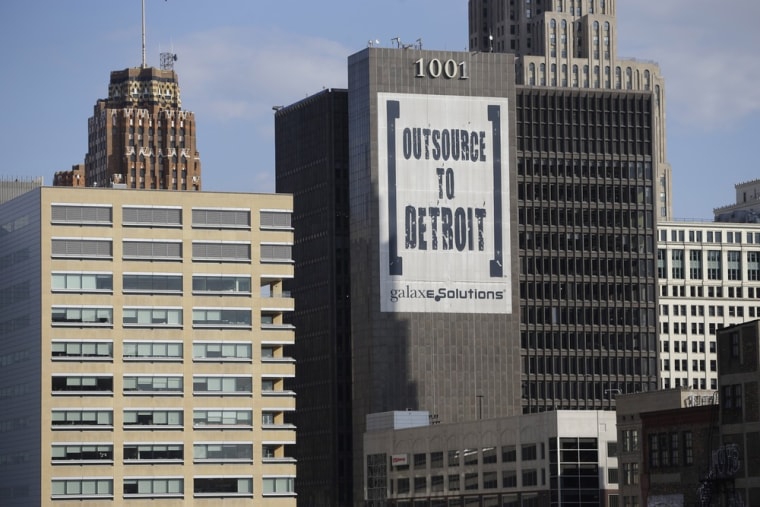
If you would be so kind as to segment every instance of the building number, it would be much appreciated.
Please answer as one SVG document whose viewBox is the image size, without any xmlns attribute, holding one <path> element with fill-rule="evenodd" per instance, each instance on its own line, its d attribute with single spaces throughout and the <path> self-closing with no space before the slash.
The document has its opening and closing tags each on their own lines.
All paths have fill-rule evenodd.
<svg viewBox="0 0 760 507">
<path fill-rule="evenodd" d="M 438 78 L 442 76 L 449 79 L 469 79 L 467 62 L 457 62 L 453 59 L 449 59 L 444 62 L 438 59 L 432 59 L 426 63 L 422 57 L 414 62 L 416 73 L 416 77 L 424 77 L 428 76 L 432 78 Z"/>
</svg>

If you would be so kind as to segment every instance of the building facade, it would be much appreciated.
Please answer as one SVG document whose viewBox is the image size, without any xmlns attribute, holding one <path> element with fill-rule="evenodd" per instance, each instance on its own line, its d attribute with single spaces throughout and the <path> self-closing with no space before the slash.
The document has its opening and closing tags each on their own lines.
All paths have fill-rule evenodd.
<svg viewBox="0 0 760 507">
<path fill-rule="evenodd" d="M 760 179 L 740 183 L 735 185 L 736 196 L 736 200 L 734 204 L 722 206 L 714 209 L 715 220 L 721 222 L 756 223 L 760 223 Z"/>
<path fill-rule="evenodd" d="M 33 178 L 22 178 L 0 177 L 0 204 L 13 199 L 29 191 L 42 186 L 43 184 L 43 177 Z"/>
<path fill-rule="evenodd" d="M 352 303 L 354 505 L 363 503 L 364 475 L 362 440 L 367 414 L 397 410 L 427 410 L 435 420 L 448 423 L 474 419 L 478 412 L 489 419 L 519 413 L 521 392 L 518 317 L 516 242 L 515 134 L 514 130 L 515 96 L 512 55 L 481 54 L 403 49 L 369 48 L 349 57 L 348 125 L 349 143 L 351 294 Z"/>
<path fill-rule="evenodd" d="M 434 507 L 485 507 L 614 506 L 618 506 L 618 462 L 616 454 L 615 414 L 608 411 L 561 411 L 447 424 L 429 425 L 400 429 L 380 424 L 390 419 L 383 414 L 372 414 L 368 420 L 364 448 L 366 467 L 366 505 L 372 507 L 388 506 L 409 507 L 423 505 Z M 392 419 L 404 423 L 405 412 Z M 372 421 L 379 415 L 381 421 Z"/>
<path fill-rule="evenodd" d="M 111 73 L 107 99 L 98 100 L 88 121 L 88 152 L 85 157 L 85 169 L 86 187 L 109 187 L 113 184 L 124 184 L 128 189 L 201 190 L 201 165 L 196 143 L 196 129 L 194 113 L 181 109 L 180 90 L 177 74 L 173 71 L 141 66 Z"/>
<path fill-rule="evenodd" d="M 293 258 L 298 276 L 297 283 L 285 283 L 298 302 L 293 317 L 298 336 L 295 347 L 298 375 L 295 380 L 295 389 L 299 394 L 298 412 L 294 415 L 299 434 L 294 452 L 298 460 L 297 488 L 299 504 L 311 507 L 329 507 L 351 505 L 353 470 L 351 405 L 352 395 L 351 332 L 348 159 L 348 91 L 331 89 L 324 91 L 278 111 L 275 117 L 276 191 L 294 194 L 293 220 L 294 232 Z"/>
<path fill-rule="evenodd" d="M 657 64 L 650 61 L 618 57 L 617 45 L 616 0 L 469 0 L 469 17 L 470 51 L 507 52 L 516 54 L 516 74 L 518 84 L 538 87 L 638 91 L 649 92 L 653 97 L 651 112 L 652 166 L 654 173 L 656 210 L 659 220 L 672 220 L 671 169 L 666 157 L 665 107 L 664 82 Z"/>
<path fill-rule="evenodd" d="M 3 413 L 0 417 L 0 497 L 5 506 L 112 505 L 229 505 L 295 506 L 294 424 L 295 395 L 291 387 L 296 365 L 284 350 L 294 344 L 294 330 L 289 318 L 295 303 L 281 287 L 293 277 L 291 212 L 293 197 L 283 195 L 162 192 L 53 187 L 36 189 L 0 206 L 0 294 L 0 327 L 3 337 L 0 378 Z"/>
<path fill-rule="evenodd" d="M 679 386 L 703 389 L 717 389 L 719 374 L 716 337 L 719 329 L 760 317 L 760 224 L 714 222 L 663 222 L 658 224 L 657 265 L 659 304 L 660 387 L 666 389 Z"/>
<path fill-rule="evenodd" d="M 719 381 L 721 398 L 720 415 L 720 446 L 716 450 L 705 485 L 705 496 L 713 500 L 730 501 L 730 505 L 754 506 L 760 504 L 760 412 L 760 320 L 755 319 L 719 330 L 717 338 L 718 343 Z"/>
<path fill-rule="evenodd" d="M 685 506 L 703 505 L 703 482 L 719 439 L 719 412 L 717 391 L 699 390 L 681 387 L 672 389 L 624 395 L 619 396 L 616 410 L 618 463 L 620 471 L 620 492 L 621 500 L 618 505 L 622 507 L 641 507 L 654 505 Z"/>
</svg>

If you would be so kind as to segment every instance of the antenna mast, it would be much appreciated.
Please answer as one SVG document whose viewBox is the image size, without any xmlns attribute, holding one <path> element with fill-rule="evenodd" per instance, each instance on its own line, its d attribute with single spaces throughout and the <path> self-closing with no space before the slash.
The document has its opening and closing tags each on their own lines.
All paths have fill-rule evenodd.
<svg viewBox="0 0 760 507">
<path fill-rule="evenodd" d="M 142 68 L 147 68 L 146 59 L 146 39 L 145 8 L 145 0 L 142 0 L 142 65 L 141 63 Z"/>
</svg>

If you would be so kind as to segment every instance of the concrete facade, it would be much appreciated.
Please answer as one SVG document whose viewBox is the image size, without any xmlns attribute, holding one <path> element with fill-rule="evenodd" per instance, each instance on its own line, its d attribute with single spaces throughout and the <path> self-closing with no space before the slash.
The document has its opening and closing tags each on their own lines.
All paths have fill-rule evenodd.
<svg viewBox="0 0 760 507">
<path fill-rule="evenodd" d="M 96 505 L 175 506 L 248 505 L 295 506 L 295 462 L 293 458 L 295 395 L 291 388 L 296 364 L 285 350 L 294 344 L 294 329 L 289 319 L 295 303 L 282 289 L 284 281 L 293 277 L 291 212 L 293 197 L 285 195 L 132 191 L 108 189 L 48 187 L 36 189 L 0 206 L 0 295 L 0 328 L 3 339 L 0 379 L 3 413 L 0 417 L 0 497 L 4 506 Z"/>
<path fill-rule="evenodd" d="M 607 411 L 557 411 L 537 414 L 399 429 L 382 429 L 365 432 L 364 447 L 368 488 L 366 492 L 367 506 L 383 506 L 486 507 L 618 505 L 618 460 L 616 456 L 615 414 Z"/>
</svg>

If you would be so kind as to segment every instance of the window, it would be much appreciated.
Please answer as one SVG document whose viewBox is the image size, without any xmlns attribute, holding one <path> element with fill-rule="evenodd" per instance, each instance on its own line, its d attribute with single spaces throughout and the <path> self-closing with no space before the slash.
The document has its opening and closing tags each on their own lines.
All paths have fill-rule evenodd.
<svg viewBox="0 0 760 507">
<path fill-rule="evenodd" d="M 707 263 L 708 279 L 713 280 L 722 280 L 721 269 L 721 251 L 717 250 L 709 250 L 707 253 Z"/>
<path fill-rule="evenodd" d="M 248 477 L 210 477 L 208 478 L 194 477 L 194 495 L 197 497 L 204 496 L 208 497 L 231 496 L 242 496 L 249 497 L 253 495 L 252 484 L 252 479 Z"/>
<path fill-rule="evenodd" d="M 183 410 L 125 410 L 124 415 L 124 425 L 128 430 L 130 426 L 164 426 L 183 427 Z"/>
<path fill-rule="evenodd" d="M 490 464 L 497 463 L 497 455 L 495 447 L 486 447 L 482 449 L 483 464 Z"/>
<path fill-rule="evenodd" d="M 109 307 L 53 307 L 51 312 L 52 326 L 77 326 L 81 327 L 100 326 L 112 326 L 112 318 L 113 310 Z"/>
<path fill-rule="evenodd" d="M 252 394 L 252 379 L 250 376 L 246 377 L 224 376 L 209 377 L 205 376 L 194 376 L 193 381 L 193 391 L 197 394 L 225 394 L 229 395 L 240 394 Z"/>
<path fill-rule="evenodd" d="M 123 276 L 123 292 L 128 293 L 182 293 L 183 289 L 182 274 L 160 274 L 148 273 L 144 274 L 134 273 L 125 273 Z"/>
<path fill-rule="evenodd" d="M 443 452 L 439 451 L 437 452 L 431 452 L 430 459 L 430 468 L 433 469 L 443 468 Z"/>
<path fill-rule="evenodd" d="M 760 252 L 754 251 L 756 252 L 747 252 L 747 270 L 748 280 L 752 281 L 756 281 L 760 280 Z"/>
<path fill-rule="evenodd" d="M 684 431 L 683 434 L 684 463 L 684 465 L 693 465 L 693 437 L 691 431 Z"/>
<path fill-rule="evenodd" d="M 515 462 L 517 458 L 516 454 L 516 450 L 515 446 L 502 446 L 501 450 L 502 452 L 502 462 L 505 463 L 511 462 Z"/>
<path fill-rule="evenodd" d="M 413 455 L 414 469 L 425 469 L 427 465 L 427 455 L 424 453 L 416 453 Z"/>
<path fill-rule="evenodd" d="M 479 486 L 478 483 L 478 472 L 469 472 L 464 474 L 464 490 L 477 490 Z"/>
<path fill-rule="evenodd" d="M 55 224 L 76 224 L 99 225 L 112 225 L 112 210 L 111 206 L 97 205 L 84 205 L 86 204 L 75 205 L 53 204 L 51 207 L 51 222 Z"/>
<path fill-rule="evenodd" d="M 667 250 L 663 249 L 658 249 L 657 256 L 657 262 L 658 278 L 663 279 L 667 279 L 667 263 L 666 256 Z"/>
<path fill-rule="evenodd" d="M 619 480 L 619 472 L 618 468 L 610 468 L 608 469 L 608 473 L 607 480 L 608 478 L 608 483 L 613 484 L 617 484 Z"/>
<path fill-rule="evenodd" d="M 741 280 L 741 251 L 727 251 L 727 272 L 728 280 Z"/>
<path fill-rule="evenodd" d="M 534 486 L 538 485 L 538 478 L 537 471 L 533 469 L 527 470 L 522 470 L 522 487 Z"/>
<path fill-rule="evenodd" d="M 81 479 L 52 479 L 51 492 L 53 498 L 77 498 L 100 497 L 112 497 L 113 493 L 113 479 L 87 478 Z"/>
<path fill-rule="evenodd" d="M 182 259 L 182 241 L 133 240 L 123 240 L 123 259 L 128 260 L 133 260 L 137 259 L 144 260 L 157 261 L 164 260 L 177 261 Z"/>
<path fill-rule="evenodd" d="M 135 308 L 125 307 L 123 310 L 123 325 L 126 327 L 182 327 L 182 321 L 183 317 L 181 308 Z"/>
<path fill-rule="evenodd" d="M 88 410 L 54 410 L 52 413 L 52 426 L 56 429 L 78 429 L 78 427 L 92 427 L 89 429 L 108 429 L 112 427 L 113 423 L 113 412 L 109 409 L 92 409 Z"/>
<path fill-rule="evenodd" d="M 123 347 L 124 360 L 146 360 L 169 361 L 181 361 L 183 357 L 183 343 L 178 341 L 168 342 L 147 342 L 140 341 L 136 342 L 124 342 Z"/>
<path fill-rule="evenodd" d="M 260 225 L 262 229 L 291 229 L 291 217 L 292 213 L 289 211 L 266 211 L 262 210 L 260 213 Z"/>
<path fill-rule="evenodd" d="M 160 207 L 134 207 L 124 206 L 122 209 L 122 223 L 126 226 L 168 227 L 182 227 L 182 208 Z"/>
<path fill-rule="evenodd" d="M 124 394 L 150 394 L 154 393 L 169 394 L 181 394 L 183 391 L 183 377 L 180 375 L 173 376 L 129 375 L 125 375 L 123 380 L 124 388 Z"/>
<path fill-rule="evenodd" d="M 684 250 L 671 250 L 671 263 L 672 278 L 677 279 L 684 279 Z"/>
<path fill-rule="evenodd" d="M 210 309 L 195 308 L 193 311 L 193 327 L 251 327 L 252 319 L 250 308 L 208 308 Z"/>
<path fill-rule="evenodd" d="M 292 245 L 286 244 L 260 244 L 260 258 L 262 262 L 292 262 Z"/>
<path fill-rule="evenodd" d="M 502 487 L 507 488 L 517 488 L 517 470 L 503 470 L 502 473 Z"/>
<path fill-rule="evenodd" d="M 64 394 L 68 393 L 75 394 L 111 394 L 113 387 L 113 379 L 111 375 L 96 376 L 71 374 L 67 376 L 52 376 L 52 391 L 56 394 Z"/>
<path fill-rule="evenodd" d="M 113 356 L 113 343 L 109 341 L 73 341 L 55 340 L 51 343 L 52 354 L 53 360 L 65 360 L 67 359 L 81 361 L 87 361 L 110 360 Z"/>
<path fill-rule="evenodd" d="M 134 461 L 147 462 L 182 461 L 184 460 L 183 444 L 178 443 L 176 444 L 124 444 L 123 450 L 124 452 L 124 462 L 130 462 Z"/>
<path fill-rule="evenodd" d="M 460 462 L 460 454 L 458 450 L 449 450 L 447 454 L 447 463 L 449 467 L 454 467 L 459 466 Z"/>
<path fill-rule="evenodd" d="M 252 357 L 252 347 L 250 343 L 228 342 L 193 342 L 193 359 L 196 361 L 250 361 Z"/>
<path fill-rule="evenodd" d="M 238 275 L 193 275 L 193 293 L 203 293 L 232 295 L 236 294 L 247 295 L 251 295 L 251 277 Z"/>
<path fill-rule="evenodd" d="M 637 451 L 639 447 L 638 440 L 638 430 L 623 430 L 623 451 L 628 452 Z"/>
<path fill-rule="evenodd" d="M 123 489 L 125 498 L 132 497 L 183 497 L 184 482 L 182 478 L 124 478 L 123 485 Z"/>
<path fill-rule="evenodd" d="M 91 461 L 96 463 L 105 461 L 106 462 L 113 461 L 113 445 L 109 444 L 68 444 L 66 445 L 53 445 L 51 454 L 53 463 L 58 462 L 68 463 L 74 461 L 81 462 Z"/>
<path fill-rule="evenodd" d="M 415 477 L 414 480 L 414 491 L 417 492 L 425 492 L 427 488 L 427 478 L 425 477 Z"/>
<path fill-rule="evenodd" d="M 249 409 L 201 409 L 193 411 L 193 424 L 195 428 L 212 427 L 222 427 L 226 426 L 237 427 L 252 427 L 252 411 Z"/>
<path fill-rule="evenodd" d="M 112 273 L 94 273 L 58 272 L 52 274 L 51 287 L 53 292 L 75 292 L 79 293 L 98 292 L 112 292 L 113 286 L 112 277 Z"/>
<path fill-rule="evenodd" d="M 638 463 L 623 463 L 624 477 L 624 485 L 635 485 L 639 484 L 639 476 Z"/>
<path fill-rule="evenodd" d="M 250 243 L 216 242 L 198 242 L 194 241 L 192 245 L 193 253 L 193 260 L 200 261 L 218 262 L 223 260 L 229 262 L 250 262 L 251 258 L 251 248 Z"/>
<path fill-rule="evenodd" d="M 250 229 L 250 209 L 204 209 L 194 208 L 192 211 L 192 224 L 193 228 L 203 228 L 226 229 L 232 228 L 237 229 Z"/>
<path fill-rule="evenodd" d="M 268 496 L 285 495 L 290 496 L 295 494 L 294 485 L 294 477 L 263 477 L 262 492 L 264 496 Z M 408 490 L 408 482 L 407 484 L 407 492 Z"/>
<path fill-rule="evenodd" d="M 253 462 L 253 446 L 251 442 L 241 443 L 195 443 L 193 447 L 194 462 Z"/>
<path fill-rule="evenodd" d="M 537 460 L 536 445 L 534 444 L 528 444 L 522 446 L 521 453 L 521 460 L 526 461 Z"/>
<path fill-rule="evenodd" d="M 459 491 L 461 486 L 460 485 L 460 474 L 448 474 L 448 491 Z M 401 493 L 400 489 L 398 492 Z"/>
</svg>

